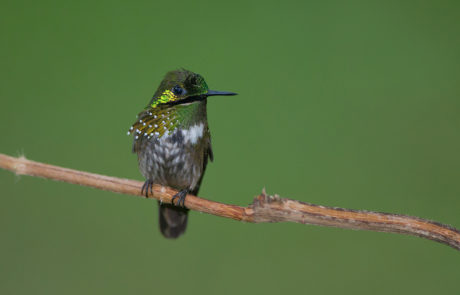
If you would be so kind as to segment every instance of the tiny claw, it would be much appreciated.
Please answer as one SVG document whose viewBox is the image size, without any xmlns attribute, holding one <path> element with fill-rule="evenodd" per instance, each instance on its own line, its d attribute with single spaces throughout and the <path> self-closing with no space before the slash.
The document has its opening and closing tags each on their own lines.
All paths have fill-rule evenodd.
<svg viewBox="0 0 460 295">
<path fill-rule="evenodd" d="M 153 181 L 151 180 L 146 180 L 143 185 L 141 191 L 141 193 L 143 196 L 144 194 L 147 199 L 149 195 L 149 190 L 150 188 L 150 192 L 153 196 Z"/>
<path fill-rule="evenodd" d="M 153 194 L 153 181 L 150 186 L 150 190 L 152 196 Z"/>
<path fill-rule="evenodd" d="M 188 195 L 188 190 L 186 189 L 180 191 L 172 197 L 172 201 L 171 199 L 172 204 L 181 207 L 185 207 L 185 200 L 187 193 Z M 175 202 L 175 201 L 178 197 L 178 201 L 176 205 Z"/>
<path fill-rule="evenodd" d="M 145 195 L 144 191 L 146 187 L 148 181 L 145 181 L 143 185 L 142 184 L 141 193 L 143 195 Z"/>
</svg>

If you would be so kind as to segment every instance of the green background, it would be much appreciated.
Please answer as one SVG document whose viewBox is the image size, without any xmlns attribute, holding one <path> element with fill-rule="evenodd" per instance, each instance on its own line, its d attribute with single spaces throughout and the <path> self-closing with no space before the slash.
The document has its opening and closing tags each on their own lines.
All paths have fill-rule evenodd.
<svg viewBox="0 0 460 295">
<path fill-rule="evenodd" d="M 0 5 L 0 152 L 87 171 L 142 180 L 126 131 L 168 70 L 183 67 L 202 74 L 213 89 L 239 92 L 238 97 L 215 97 L 207 103 L 216 161 L 209 166 L 200 193 L 201 197 L 247 206 L 264 186 L 271 193 L 318 204 L 416 215 L 460 227 L 460 4 L 456 1 L 427 1 L 259 1 L 162 1 L 127 2 L 111 1 L 2 1 Z M 414 237 L 291 224 L 246 224 L 191 211 L 187 235 L 175 241 L 163 239 L 158 230 L 156 202 L 27 176 L 18 177 L 2 169 L 0 173 L 0 294 L 227 294 L 304 294 L 452 294 L 459 291 L 460 253 L 444 245 Z"/>
</svg>

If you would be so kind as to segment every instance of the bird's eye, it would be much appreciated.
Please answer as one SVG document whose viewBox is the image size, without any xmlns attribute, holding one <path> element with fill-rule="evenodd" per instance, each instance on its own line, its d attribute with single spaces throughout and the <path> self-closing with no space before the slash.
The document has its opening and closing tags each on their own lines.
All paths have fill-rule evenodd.
<svg viewBox="0 0 460 295">
<path fill-rule="evenodd" d="M 178 85 L 177 85 L 173 87 L 172 90 L 172 91 L 174 94 L 179 96 L 185 94 L 186 90 L 185 92 L 185 89 L 184 89 Z"/>
</svg>

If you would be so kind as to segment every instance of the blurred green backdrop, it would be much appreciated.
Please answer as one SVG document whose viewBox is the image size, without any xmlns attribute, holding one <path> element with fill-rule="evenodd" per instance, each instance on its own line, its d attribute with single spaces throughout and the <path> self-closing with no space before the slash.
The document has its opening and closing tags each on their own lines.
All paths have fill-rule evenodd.
<svg viewBox="0 0 460 295">
<path fill-rule="evenodd" d="M 236 98 L 215 98 L 208 102 L 209 119 L 216 161 L 209 165 L 200 196 L 245 206 L 265 187 L 271 193 L 319 204 L 415 215 L 460 227 L 460 6 L 457 1 L 281 1 L 139 1 L 2 1 L 0 5 L 0 100 L 0 152 L 82 170 L 142 180 L 126 132 L 138 112 L 146 105 L 166 71 L 181 67 L 203 74 L 211 88 L 239 92 Z M 451 294 L 458 291 L 460 254 L 447 246 L 413 237 L 289 224 L 246 224 L 192 212 L 186 236 L 176 241 L 164 240 L 158 232 L 156 202 L 32 177 L 18 177 L 0 170 L 0 294 L 172 294 L 299 293 L 320 294 Z"/>
</svg>

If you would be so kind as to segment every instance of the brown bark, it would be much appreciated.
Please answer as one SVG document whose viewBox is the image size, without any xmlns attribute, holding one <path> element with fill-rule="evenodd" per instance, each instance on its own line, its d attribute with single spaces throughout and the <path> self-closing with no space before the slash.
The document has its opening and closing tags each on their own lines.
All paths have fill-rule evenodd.
<svg viewBox="0 0 460 295">
<path fill-rule="evenodd" d="M 255 198 L 251 206 L 243 207 L 216 202 L 190 195 L 186 196 L 185 205 L 189 209 L 241 221 L 257 223 L 264 222 L 295 222 L 305 224 L 328 226 L 361 230 L 367 230 L 405 234 L 417 236 L 444 243 L 460 251 L 460 231 L 452 227 L 436 222 L 409 216 L 360 210 L 353 210 L 315 205 L 277 196 L 269 196 L 263 191 L 261 195 Z M 15 158 L 0 153 L 0 167 L 11 171 L 17 174 L 35 176 L 87 186 L 118 193 L 140 196 L 143 183 L 139 181 L 117 178 L 75 170 L 27 160 L 23 157 Z M 154 185 L 153 192 L 149 197 L 171 204 L 171 198 L 178 192 L 168 187 Z"/>
</svg>

